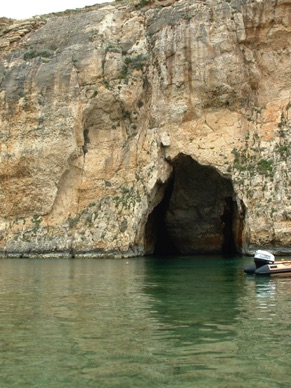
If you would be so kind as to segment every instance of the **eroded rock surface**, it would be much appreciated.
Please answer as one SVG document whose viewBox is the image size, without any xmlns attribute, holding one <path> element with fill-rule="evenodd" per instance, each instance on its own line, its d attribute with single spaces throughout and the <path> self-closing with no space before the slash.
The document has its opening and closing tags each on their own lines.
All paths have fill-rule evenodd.
<svg viewBox="0 0 291 388">
<path fill-rule="evenodd" d="M 291 252 L 290 113 L 290 2 L 285 0 L 183 0 L 131 3 L 118 1 L 81 10 L 50 15 L 24 21 L 0 19 L 0 138 L 0 251 L 7 256 L 38 255 L 84 256 L 101 255 L 127 256 L 170 251 L 180 253 L 235 251 L 250 253 L 257 247 L 265 247 L 279 253 Z"/>
</svg>

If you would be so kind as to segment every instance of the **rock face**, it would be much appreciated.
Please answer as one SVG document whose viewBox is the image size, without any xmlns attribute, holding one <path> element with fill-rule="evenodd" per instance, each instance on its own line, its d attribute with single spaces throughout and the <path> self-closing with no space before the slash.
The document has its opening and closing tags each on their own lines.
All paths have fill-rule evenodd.
<svg viewBox="0 0 291 388">
<path fill-rule="evenodd" d="M 0 252 L 7 256 L 59 255 L 64 256 L 128 256 L 155 253 L 239 252 L 252 253 L 257 247 L 270 249 L 277 253 L 291 253 L 290 120 L 291 116 L 290 31 L 290 2 L 286 0 L 182 0 L 177 2 L 171 1 L 111 3 L 20 22 L 2 18 L 0 22 L 0 137 Z"/>
</svg>

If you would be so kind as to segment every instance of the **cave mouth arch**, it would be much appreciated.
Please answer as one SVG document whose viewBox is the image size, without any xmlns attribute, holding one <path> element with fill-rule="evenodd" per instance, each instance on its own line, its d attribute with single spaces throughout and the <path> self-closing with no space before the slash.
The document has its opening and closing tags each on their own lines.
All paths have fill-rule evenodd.
<svg viewBox="0 0 291 388">
<path fill-rule="evenodd" d="M 191 157 L 180 153 L 176 158 L 172 160 L 173 171 L 171 176 L 163 189 L 163 197 L 159 203 L 153 210 L 149 216 L 145 228 L 145 254 L 162 255 L 179 255 L 210 254 L 215 253 L 229 255 L 241 252 L 244 215 L 244 207 L 242 203 L 239 209 L 231 180 L 221 175 L 214 167 L 201 165 Z"/>
</svg>

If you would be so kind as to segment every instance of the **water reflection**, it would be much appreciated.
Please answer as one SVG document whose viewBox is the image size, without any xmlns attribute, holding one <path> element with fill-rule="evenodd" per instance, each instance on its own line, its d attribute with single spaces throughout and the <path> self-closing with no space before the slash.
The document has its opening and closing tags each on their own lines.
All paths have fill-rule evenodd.
<svg viewBox="0 0 291 388">
<path fill-rule="evenodd" d="M 288 387 L 290 376 L 288 368 L 289 361 L 285 358 L 290 356 L 290 340 L 291 328 L 290 324 L 291 312 L 291 301 L 288 297 L 288 289 L 290 290 L 290 280 L 273 277 L 266 277 L 246 276 L 246 280 L 244 290 L 244 295 L 240 303 L 246 305 L 247 309 L 241 313 L 238 319 L 239 336 L 237 340 L 240 345 L 240 351 L 243 361 L 252 360 L 249 366 L 249 377 L 253 382 L 257 381 L 258 376 L 264 376 L 262 381 L 262 386 L 277 386 Z"/>
<path fill-rule="evenodd" d="M 213 333 L 213 340 L 218 341 L 221 333 L 224 341 L 226 332 L 231 336 L 233 332 L 231 327 L 238 312 L 237 301 L 241 290 L 239 276 L 233 267 L 233 263 L 227 260 L 208 257 L 191 259 L 187 258 L 171 259 L 163 259 L 147 262 L 144 292 L 152 297 L 154 309 L 159 320 L 166 325 L 170 323 L 179 333 L 179 337 L 184 337 L 184 341 L 192 340 L 199 343 L 212 340 L 210 333 Z"/>
<path fill-rule="evenodd" d="M 1 348 L 0 352 L 1 368 L 0 386 L 23 386 L 24 382 L 32 386 L 34 381 L 38 382 L 35 386 L 73 386 L 96 385 L 96 378 L 102 384 L 107 384 L 125 368 L 121 365 L 130 361 L 135 362 L 139 357 L 139 339 L 136 335 L 148 312 L 142 308 L 145 301 L 139 289 L 143 283 L 143 261 L 136 261 L 127 266 L 123 261 L 32 261 L 1 261 L 0 282 L 2 292 L 0 298 L 1 311 L 0 334 Z M 148 327 L 142 327 L 142 333 L 146 340 Z"/>
<path fill-rule="evenodd" d="M 264 278 L 257 277 L 255 278 L 256 292 L 256 293 L 258 300 L 263 299 L 274 299 L 274 298 L 276 291 L 276 284 L 273 279 L 272 280 L 269 276 L 267 277 L 262 277 Z"/>
<path fill-rule="evenodd" d="M 150 258 L 123 260 L 0 260 L 0 387 L 124 387 L 162 386 L 173 387 L 207 387 L 244 386 L 247 380 L 250 387 L 288 386 L 290 375 L 289 371 L 291 323 L 291 278 L 258 278 L 243 274 L 244 261 L 210 257 L 196 258 L 179 258 L 167 260 Z"/>
</svg>

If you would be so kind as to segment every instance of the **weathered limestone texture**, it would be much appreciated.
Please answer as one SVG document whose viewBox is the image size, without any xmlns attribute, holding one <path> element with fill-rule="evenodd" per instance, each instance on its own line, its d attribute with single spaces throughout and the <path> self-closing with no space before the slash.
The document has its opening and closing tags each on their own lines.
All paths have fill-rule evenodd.
<svg viewBox="0 0 291 388">
<path fill-rule="evenodd" d="M 279 254 L 291 253 L 291 170 L 290 145 L 291 96 L 290 27 L 291 9 L 289 0 L 182 0 L 178 1 L 119 1 L 22 21 L 0 18 L 0 184 L 0 250 L 2 255 L 10 257 L 37 256 L 110 256 L 123 257 L 153 253 L 240 252 L 250 254 L 257 248 L 267 248 Z"/>
</svg>

